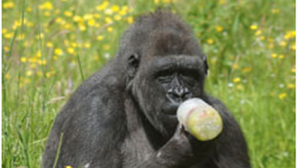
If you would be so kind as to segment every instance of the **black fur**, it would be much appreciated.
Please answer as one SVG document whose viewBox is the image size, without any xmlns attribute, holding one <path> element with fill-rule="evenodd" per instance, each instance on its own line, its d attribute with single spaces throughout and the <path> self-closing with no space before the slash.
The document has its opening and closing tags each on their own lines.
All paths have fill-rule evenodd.
<svg viewBox="0 0 300 168">
<path fill-rule="evenodd" d="M 208 96 L 204 91 L 204 82 L 208 67 L 206 61 L 206 57 L 202 52 L 198 43 L 191 32 L 189 27 L 182 22 L 177 16 L 169 12 L 159 10 L 159 11 L 140 17 L 125 33 L 121 41 L 120 49 L 115 58 L 106 65 L 103 69 L 92 76 L 81 85 L 62 109 L 55 121 L 44 151 L 43 168 L 52 168 L 58 155 L 57 167 L 62 168 L 68 165 L 75 167 L 106 168 L 174 168 L 181 167 L 200 168 L 249 168 L 250 164 L 245 140 L 238 124 L 222 103 L 215 98 Z M 224 128 L 221 134 L 215 140 L 204 142 L 198 141 L 178 126 L 177 119 L 168 113 L 174 113 L 174 106 L 191 97 L 199 97 L 216 108 L 223 118 Z M 60 151 L 57 149 L 62 138 Z M 168 99 L 172 102 L 167 106 Z M 185 69 L 197 70 L 191 72 Z"/>
</svg>

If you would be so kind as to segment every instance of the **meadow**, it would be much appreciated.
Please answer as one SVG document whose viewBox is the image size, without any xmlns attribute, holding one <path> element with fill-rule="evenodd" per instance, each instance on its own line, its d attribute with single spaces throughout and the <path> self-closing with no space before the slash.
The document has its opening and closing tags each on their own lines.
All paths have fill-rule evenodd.
<svg viewBox="0 0 300 168">
<path fill-rule="evenodd" d="M 208 58 L 210 70 L 207 78 L 205 87 L 208 93 L 221 99 L 232 113 L 240 124 L 247 140 L 253 168 L 290 168 L 295 167 L 295 55 L 296 48 L 295 43 L 295 0 L 212 0 L 208 1 L 200 0 L 151 0 L 147 1 L 137 0 L 122 1 L 118 0 L 105 1 L 81 0 L 2 0 L 2 168 L 31 168 L 40 167 L 43 148 L 56 115 L 75 89 L 89 76 L 99 70 L 117 52 L 120 38 L 128 26 L 133 23 L 137 16 L 154 10 L 158 7 L 165 7 L 180 15 L 191 27 Z"/>
</svg>

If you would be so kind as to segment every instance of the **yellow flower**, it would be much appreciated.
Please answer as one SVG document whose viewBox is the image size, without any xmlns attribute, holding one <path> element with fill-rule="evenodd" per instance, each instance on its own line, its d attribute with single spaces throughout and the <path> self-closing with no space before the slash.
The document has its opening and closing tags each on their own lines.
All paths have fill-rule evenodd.
<svg viewBox="0 0 300 168">
<path fill-rule="evenodd" d="M 94 16 L 91 14 L 85 14 L 83 17 L 84 20 L 88 20 L 93 19 Z"/>
<path fill-rule="evenodd" d="M 6 74 L 5 77 L 6 80 L 10 79 L 10 75 L 8 74 Z"/>
<path fill-rule="evenodd" d="M 51 42 L 47 42 L 46 45 L 46 47 L 51 48 L 53 47 L 53 43 Z"/>
<path fill-rule="evenodd" d="M 96 22 L 95 21 L 94 19 L 90 19 L 88 22 L 88 25 L 92 27 L 93 26 L 94 26 Z"/>
<path fill-rule="evenodd" d="M 221 5 L 226 3 L 226 1 L 224 0 L 219 0 L 219 4 L 221 4 Z"/>
<path fill-rule="evenodd" d="M 260 34 L 261 36 L 261 30 L 257 30 L 255 33 L 255 35 L 259 36 Z"/>
<path fill-rule="evenodd" d="M 221 26 L 217 26 L 216 29 L 216 31 L 221 32 L 223 31 L 223 27 Z"/>
<path fill-rule="evenodd" d="M 23 63 L 27 62 L 27 58 L 25 57 L 21 57 L 20 61 L 21 59 L 21 63 L 22 61 Z"/>
<path fill-rule="evenodd" d="M 63 52 L 60 48 L 56 48 L 54 51 L 55 54 L 59 56 L 62 55 L 63 55 Z"/>
<path fill-rule="evenodd" d="M 96 7 L 97 10 L 100 11 L 104 10 L 109 4 L 109 2 L 108 1 L 104 1 L 101 5 L 97 6 Z"/>
<path fill-rule="evenodd" d="M 105 17 L 105 22 L 109 24 L 113 22 L 111 18 L 109 17 Z"/>
<path fill-rule="evenodd" d="M 74 14 L 73 13 L 69 11 L 65 11 L 64 14 L 66 17 L 70 17 Z"/>
<path fill-rule="evenodd" d="M 45 11 L 44 13 L 44 17 L 45 16 L 47 17 L 51 15 L 49 11 Z"/>
<path fill-rule="evenodd" d="M 246 73 L 251 71 L 251 67 L 246 67 L 241 70 L 243 71 L 241 72 Z"/>
<path fill-rule="evenodd" d="M 278 9 L 272 9 L 271 12 L 273 14 L 277 14 L 281 11 Z"/>
<path fill-rule="evenodd" d="M 101 16 L 100 14 L 94 14 L 94 18 L 98 19 L 102 17 Z"/>
<path fill-rule="evenodd" d="M 239 90 L 242 90 L 243 88 L 243 86 L 239 84 L 240 85 L 238 85 L 235 87 Z"/>
<path fill-rule="evenodd" d="M 26 10 L 28 13 L 32 12 L 32 8 L 31 7 L 27 7 Z"/>
<path fill-rule="evenodd" d="M 239 68 L 239 65 L 237 64 L 233 64 L 233 69 L 235 69 L 235 70 Z"/>
<path fill-rule="evenodd" d="M 81 17 L 76 15 L 76 16 L 73 17 L 73 21 L 76 22 L 82 22 L 83 20 Z"/>
<path fill-rule="evenodd" d="M 85 48 L 90 48 L 91 46 L 91 44 L 87 42 L 85 42 L 84 45 Z"/>
<path fill-rule="evenodd" d="M 41 58 L 42 55 L 40 50 L 38 50 L 37 53 L 37 57 L 40 58 Z"/>
<path fill-rule="evenodd" d="M 67 52 L 70 54 L 74 54 L 75 52 L 74 48 L 70 47 L 68 49 L 67 47 Z"/>
<path fill-rule="evenodd" d="M 291 69 L 291 72 L 295 73 L 296 72 L 296 68 L 295 67 Z"/>
<path fill-rule="evenodd" d="M 4 36 L 6 39 L 10 39 L 15 35 L 12 33 L 6 33 L 8 34 L 4 34 Z"/>
<path fill-rule="evenodd" d="M 112 15 L 113 14 L 113 10 L 109 9 L 107 9 L 103 12 L 107 15 Z"/>
<path fill-rule="evenodd" d="M 293 48 L 291 49 L 295 51 L 296 49 L 296 45 L 294 43 L 291 48 Z"/>
<path fill-rule="evenodd" d="M 159 4 L 159 0 L 154 0 L 155 5 L 156 4 Z"/>
<path fill-rule="evenodd" d="M 4 51 L 8 52 L 9 51 L 9 47 L 8 46 L 4 46 Z"/>
<path fill-rule="evenodd" d="M 114 16 L 114 19 L 117 21 L 121 20 L 121 16 L 117 14 L 117 15 Z"/>
<path fill-rule="evenodd" d="M 111 9 L 113 12 L 116 12 L 120 10 L 120 7 L 116 5 L 113 5 Z"/>
<path fill-rule="evenodd" d="M 7 3 L 3 3 L 3 8 L 6 9 L 10 9 L 14 7 L 14 3 L 12 2 L 5 2 Z"/>
<path fill-rule="evenodd" d="M 282 93 L 278 95 L 278 98 L 282 100 L 286 98 L 287 96 L 287 94 L 286 93 Z"/>
<path fill-rule="evenodd" d="M 281 59 L 285 58 L 285 56 L 283 55 L 279 55 L 280 60 Z"/>
<path fill-rule="evenodd" d="M 259 28 L 258 27 L 257 25 L 251 25 L 250 28 L 251 30 L 255 30 Z"/>
<path fill-rule="evenodd" d="M 286 86 L 288 87 L 286 88 L 293 89 L 296 87 L 295 84 L 290 83 Z"/>
<path fill-rule="evenodd" d="M 33 71 L 29 70 L 26 72 L 26 76 L 32 76 L 32 72 Z"/>
<path fill-rule="evenodd" d="M 81 24 L 79 26 L 80 31 L 85 31 L 86 29 L 85 25 Z"/>
<path fill-rule="evenodd" d="M 97 40 L 102 41 L 103 40 L 103 36 L 102 35 L 98 35 L 100 36 L 97 36 Z"/>
<path fill-rule="evenodd" d="M 110 49 L 110 46 L 108 45 L 103 45 L 103 49 L 108 50 Z"/>
<path fill-rule="evenodd" d="M 2 34 L 4 34 L 8 32 L 7 29 L 3 28 L 2 30 Z"/>
<path fill-rule="evenodd" d="M 207 42 L 209 44 L 213 44 L 214 42 L 214 40 L 212 39 L 208 39 Z"/>
<path fill-rule="evenodd" d="M 271 56 L 273 58 L 277 58 L 277 54 L 276 53 L 272 53 Z"/>
<path fill-rule="evenodd" d="M 240 82 L 242 80 L 238 77 L 237 77 L 233 79 L 233 82 L 236 83 Z"/>
<path fill-rule="evenodd" d="M 130 16 L 130 17 L 127 18 L 127 22 L 130 24 L 132 24 L 134 22 L 134 18 Z"/>
<path fill-rule="evenodd" d="M 107 30 L 108 32 L 112 32 L 113 30 L 113 28 L 112 27 L 108 27 Z"/>
<path fill-rule="evenodd" d="M 44 9 L 52 10 L 53 8 L 53 7 L 52 3 L 48 1 L 49 2 L 46 2 L 43 4 L 39 6 L 39 9 L 43 10 Z"/>
</svg>

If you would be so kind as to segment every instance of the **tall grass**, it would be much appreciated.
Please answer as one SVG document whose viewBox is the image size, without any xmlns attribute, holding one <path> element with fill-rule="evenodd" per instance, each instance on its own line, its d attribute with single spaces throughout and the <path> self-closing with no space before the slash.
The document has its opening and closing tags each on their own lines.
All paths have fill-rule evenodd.
<svg viewBox="0 0 300 168">
<path fill-rule="evenodd" d="M 2 24 L 2 160 L 2 167 L 40 167 L 43 149 L 54 119 L 61 107 L 80 84 L 82 80 L 101 68 L 117 51 L 121 35 L 136 16 L 154 10 L 158 7 L 166 7 L 179 14 L 190 25 L 208 58 L 210 70 L 205 86 L 208 93 L 221 99 L 239 122 L 246 137 L 253 167 L 258 168 L 282 168 L 295 167 L 295 32 L 295 0 L 264 1 L 256 0 L 231 1 L 227 0 L 203 1 L 163 0 L 143 1 L 139 0 L 121 1 L 114 0 L 107 2 L 103 1 L 63 0 L 41 1 L 28 0 L 21 3 L 16 0 L 5 0 L 1 3 L 3 7 Z"/>
</svg>

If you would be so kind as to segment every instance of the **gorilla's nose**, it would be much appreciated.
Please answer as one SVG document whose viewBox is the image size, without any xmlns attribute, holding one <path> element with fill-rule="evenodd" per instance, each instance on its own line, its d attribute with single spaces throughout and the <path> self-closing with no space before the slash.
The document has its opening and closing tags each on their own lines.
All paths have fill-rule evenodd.
<svg viewBox="0 0 300 168">
<path fill-rule="evenodd" d="M 170 89 L 167 91 L 167 97 L 172 100 L 170 101 L 180 102 L 180 103 L 192 97 L 192 93 L 187 89 L 189 88 L 179 87 L 175 87 Z"/>
</svg>

